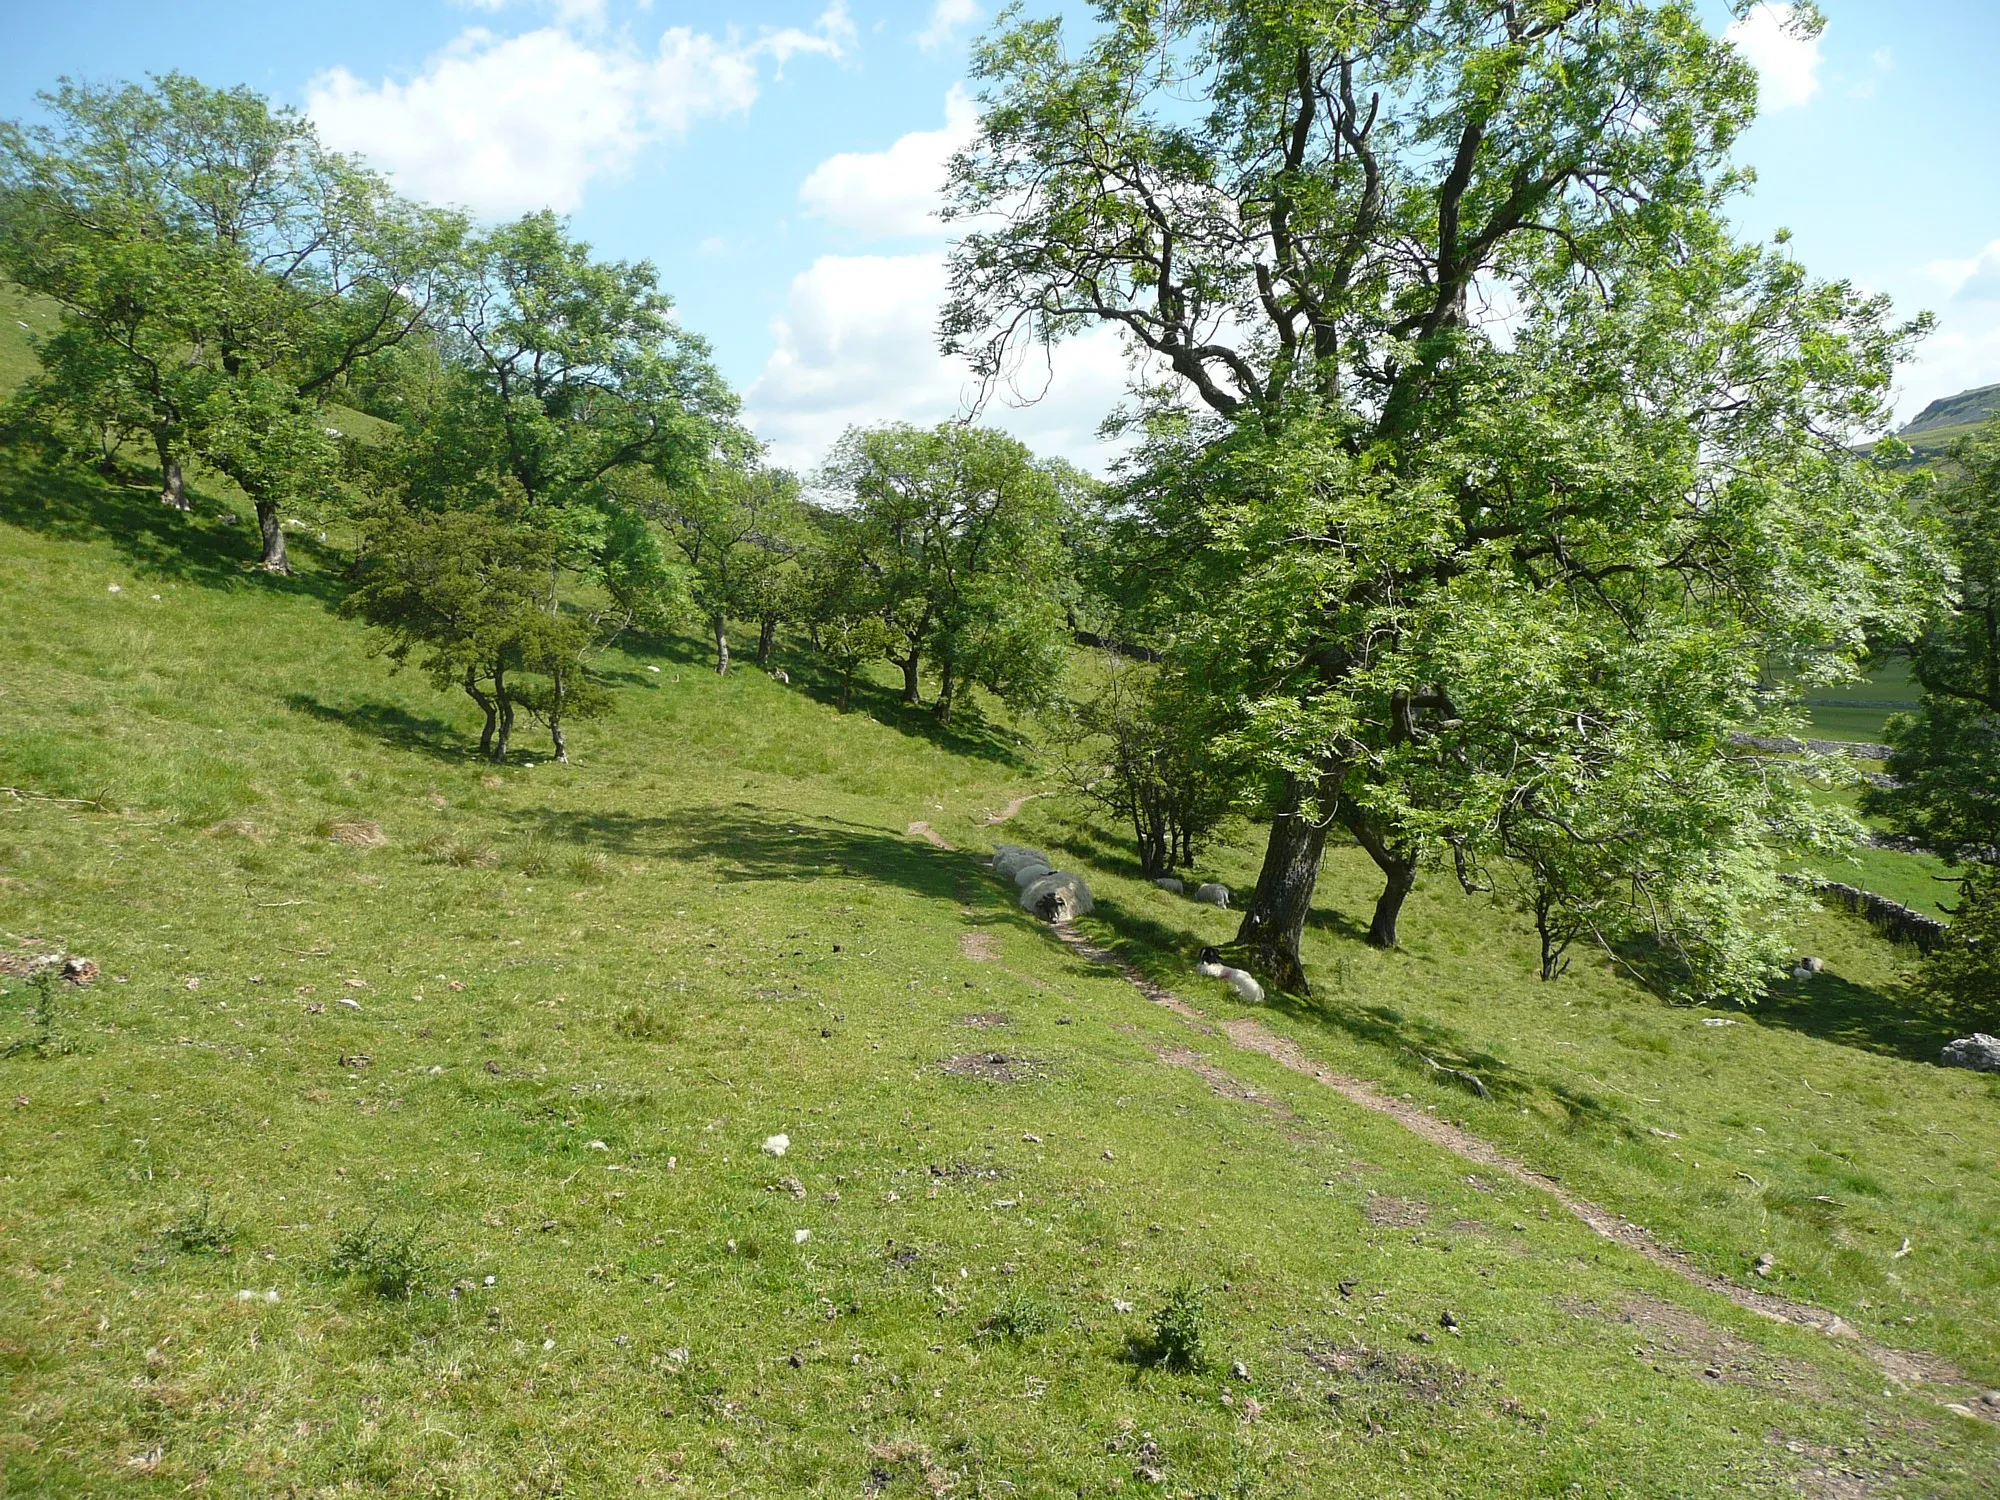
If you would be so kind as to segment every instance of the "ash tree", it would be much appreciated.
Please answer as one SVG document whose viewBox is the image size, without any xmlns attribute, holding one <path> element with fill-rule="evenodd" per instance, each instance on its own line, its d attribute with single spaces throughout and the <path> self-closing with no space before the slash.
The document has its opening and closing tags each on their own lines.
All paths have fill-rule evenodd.
<svg viewBox="0 0 2000 1500">
<path fill-rule="evenodd" d="M 1925 965 L 1924 985 L 1968 1012 L 1993 1013 L 2000 990 L 2000 423 L 1994 423 L 1954 447 L 1941 469 L 1929 509 L 1941 533 L 1956 575 L 1951 593 L 1904 650 L 1921 695 L 1915 712 L 1893 718 L 1886 734 L 1893 750 L 1887 768 L 1894 785 L 1867 789 L 1862 806 L 1957 867 L 1961 885 L 1951 940 Z"/>
<path fill-rule="evenodd" d="M 1065 510 L 1089 482 L 1063 463 L 1038 460 L 1021 442 L 991 429 L 949 422 L 927 429 L 904 424 L 850 430 L 837 444 L 815 481 L 855 520 L 846 542 L 860 564 L 852 579 L 872 600 L 890 644 L 885 654 L 903 671 L 903 702 L 920 702 L 922 665 L 933 663 L 939 681 L 931 712 L 948 722 L 963 684 L 975 681 L 1008 702 L 1032 706 L 1049 701 L 1062 671 L 1066 638 L 1064 595 L 1067 567 L 1061 536 Z"/>
<path fill-rule="evenodd" d="M 1266 855 L 1237 940 L 1280 986 L 1305 988 L 1298 948 L 1327 835 L 1341 827 L 1383 871 L 1369 938 L 1393 947 L 1401 907 L 1426 861 L 1446 859 L 1476 889 L 1485 863 L 1559 833 L 1582 850 L 1603 839 L 1591 902 L 1613 891 L 1692 957 L 1672 982 L 1697 992 L 1745 992 L 1764 966 L 1778 837 L 1831 838 L 1769 768 L 1729 758 L 1727 729 L 1758 718 L 1757 663 L 1783 662 L 1807 682 L 1850 675 L 1868 625 L 1894 625 L 1931 575 L 1892 478 L 1849 450 L 1885 422 L 1889 375 L 1915 327 L 1891 326 L 1886 305 L 1811 279 L 1781 249 L 1733 243 L 1722 212 L 1743 181 L 1727 154 L 1755 110 L 1755 75 L 1687 4 L 1617 0 L 1317 5 L 1159 0 L 1099 8 L 1097 30 L 1072 51 L 1061 22 L 1008 16 L 974 53 L 985 101 L 979 135 L 952 163 L 953 211 L 969 228 L 955 249 L 942 339 L 995 379 L 1024 348 L 1104 324 L 1123 330 L 1135 360 L 1132 531 L 1167 599 L 1164 643 L 1227 703 L 1230 744 L 1281 778 Z M 1621 804 L 1615 768 L 1634 755 L 1672 782 L 1673 813 Z M 1588 832 L 1567 815 L 1580 795 L 1598 810 Z"/>
<path fill-rule="evenodd" d="M 307 119 L 244 88 L 218 91 L 177 73 L 142 86 L 101 87 L 67 82 L 41 99 L 52 121 L 44 125 L 0 124 L 0 272 L 60 306 L 59 329 L 37 349 L 42 369 L 25 394 L 29 405 L 116 443 L 142 437 L 158 457 L 164 503 L 185 510 L 184 463 L 196 457 L 233 479 L 255 506 L 266 570 L 288 572 L 282 516 L 336 499 L 343 456 L 325 407 L 364 367 L 418 332 L 455 275 L 464 225 L 457 216 L 411 206 L 355 161 L 324 149 Z"/>
<path fill-rule="evenodd" d="M 788 610 L 789 573 L 795 571 L 801 510 L 798 481 L 790 472 L 737 462 L 716 463 L 691 483 L 655 489 L 642 504 L 642 511 L 657 522 L 686 563 L 693 602 L 711 632 L 717 675 L 726 675 L 730 664 L 728 619 L 753 617 L 759 624 L 757 665 L 768 665 L 777 627 Z"/>
</svg>

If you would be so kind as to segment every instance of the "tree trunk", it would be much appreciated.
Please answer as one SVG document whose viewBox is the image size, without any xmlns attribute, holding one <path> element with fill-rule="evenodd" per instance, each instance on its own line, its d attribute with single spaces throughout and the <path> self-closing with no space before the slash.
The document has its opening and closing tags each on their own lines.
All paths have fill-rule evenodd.
<svg viewBox="0 0 2000 1500">
<path fill-rule="evenodd" d="M 464 689 L 484 713 L 485 720 L 478 748 L 482 757 L 492 759 L 492 748 L 498 721 L 497 709 L 493 698 L 480 689 L 472 672 L 469 668 L 463 683 Z"/>
<path fill-rule="evenodd" d="M 1257 886 L 1245 911 L 1236 941 L 1251 952 L 1253 965 L 1267 975 L 1278 989 L 1304 994 L 1309 992 L 1299 953 L 1300 940 L 1313 895 L 1329 822 L 1309 820 L 1299 811 L 1309 788 L 1298 776 L 1288 776 L 1279 813 L 1274 819 Z M 1329 773 L 1321 782 L 1323 802 L 1332 800 L 1334 777 Z"/>
<path fill-rule="evenodd" d="M 192 506 L 185 493 L 184 478 L 181 463 L 172 451 L 167 435 L 163 430 L 156 429 L 153 434 L 162 478 L 161 502 L 168 507 L 184 512 L 191 512 Z"/>
<path fill-rule="evenodd" d="M 942 723 L 948 723 L 951 717 L 956 685 L 955 670 L 948 656 L 941 665 L 939 691 L 932 708 L 935 718 Z"/>
<path fill-rule="evenodd" d="M 564 694 L 564 679 L 561 671 L 553 674 L 548 723 L 551 735 L 555 761 L 567 764 L 566 742 L 562 726 L 562 709 Z"/>
<path fill-rule="evenodd" d="M 261 565 L 265 571 L 275 574 L 290 575 L 286 544 L 279 512 L 275 503 L 258 499 L 255 508 L 262 540 L 262 556 Z"/>
<path fill-rule="evenodd" d="M 766 616 L 761 622 L 756 655 L 756 665 L 760 668 L 768 668 L 775 643 L 775 633 L 778 623 L 775 617 Z"/>
<path fill-rule="evenodd" d="M 919 648 L 912 648 L 908 656 L 900 659 L 892 658 L 902 670 L 904 681 L 901 702 L 906 705 L 913 706 L 920 704 L 920 682 L 919 678 L 920 652 Z"/>
<path fill-rule="evenodd" d="M 719 611 L 713 614 L 711 621 L 716 652 L 716 671 L 718 675 L 726 675 L 729 665 L 729 651 L 726 632 L 726 621 L 724 615 Z"/>
<path fill-rule="evenodd" d="M 506 758 L 514 719 L 513 703 L 505 684 L 504 669 L 496 669 L 494 676 L 494 695 L 497 712 L 497 732 L 489 759 L 497 763 L 504 762 Z"/>
<path fill-rule="evenodd" d="M 844 714 L 848 712 L 850 707 L 851 690 L 854 676 L 854 672 L 850 670 L 842 675 L 837 708 L 840 713 Z"/>
<path fill-rule="evenodd" d="M 1393 841 L 1360 810 L 1350 807 L 1342 820 L 1384 874 L 1385 886 L 1377 902 L 1370 926 L 1368 940 L 1371 946 L 1393 950 L 1398 944 L 1397 924 L 1401 908 L 1416 882 L 1421 848 Z"/>
</svg>

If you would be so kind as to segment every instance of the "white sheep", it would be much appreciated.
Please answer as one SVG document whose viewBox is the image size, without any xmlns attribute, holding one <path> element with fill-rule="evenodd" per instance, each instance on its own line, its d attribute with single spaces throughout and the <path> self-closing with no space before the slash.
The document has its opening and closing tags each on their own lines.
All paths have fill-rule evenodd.
<svg viewBox="0 0 2000 1500">
<path fill-rule="evenodd" d="M 1196 902 L 1213 905 L 1223 909 L 1229 909 L 1231 893 L 1226 885 L 1214 883 L 1205 883 L 1198 888 L 1193 898 Z"/>
<path fill-rule="evenodd" d="M 1217 949 L 1211 946 L 1201 949 L 1195 971 L 1204 976 L 1222 980 L 1232 992 L 1247 1003 L 1261 1003 L 1264 997 L 1262 987 L 1255 977 L 1243 970 L 1223 964 Z"/>
</svg>

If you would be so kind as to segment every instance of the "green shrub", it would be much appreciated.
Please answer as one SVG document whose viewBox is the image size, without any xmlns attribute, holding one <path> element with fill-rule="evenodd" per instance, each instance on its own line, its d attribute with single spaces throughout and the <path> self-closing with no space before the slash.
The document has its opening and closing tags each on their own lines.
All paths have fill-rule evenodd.
<svg viewBox="0 0 2000 1500">
<path fill-rule="evenodd" d="M 230 1253 L 234 1236 L 234 1228 L 213 1205 L 209 1195 L 203 1194 L 201 1198 L 186 1208 L 162 1229 L 161 1241 L 170 1250 L 189 1255 L 226 1255 Z"/>
<path fill-rule="evenodd" d="M 1184 1372 L 1199 1370 L 1205 1366 L 1204 1338 L 1206 1326 L 1206 1289 L 1183 1280 L 1168 1290 L 1152 1317 L 1149 1361 L 1170 1370 Z"/>
<path fill-rule="evenodd" d="M 1062 1325 L 1063 1320 L 1059 1309 L 1051 1303 L 1011 1289 L 1002 1298 L 993 1311 L 978 1327 L 978 1336 L 989 1341 L 1019 1342 L 1053 1332 Z"/>
<path fill-rule="evenodd" d="M 372 1217 L 367 1223 L 337 1236 L 329 1257 L 329 1267 L 334 1275 L 360 1279 L 373 1294 L 386 1300 L 409 1300 L 431 1276 L 420 1226 L 412 1226 L 398 1233 L 383 1231 Z"/>
</svg>

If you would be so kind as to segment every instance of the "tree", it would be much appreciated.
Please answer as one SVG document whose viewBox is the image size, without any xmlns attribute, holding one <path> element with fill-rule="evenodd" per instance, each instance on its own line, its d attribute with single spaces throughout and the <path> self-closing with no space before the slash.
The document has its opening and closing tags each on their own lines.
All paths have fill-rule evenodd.
<svg viewBox="0 0 2000 1500">
<path fill-rule="evenodd" d="M 798 545 L 793 535 L 799 524 L 798 482 L 788 471 L 719 463 L 694 483 L 665 492 L 645 507 L 683 556 L 690 572 L 692 599 L 711 629 L 718 675 L 726 674 L 730 661 L 727 633 L 730 615 L 755 617 L 761 624 L 757 664 L 767 665 L 777 622 L 786 609 L 783 576 Z"/>
<path fill-rule="evenodd" d="M 561 723 L 595 709 L 602 700 L 587 689 L 580 662 L 591 635 L 587 624 L 563 612 L 552 591 L 558 542 L 550 531 L 496 511 L 459 509 L 424 515 L 393 504 L 365 521 L 355 588 L 340 605 L 343 614 L 362 619 L 378 631 L 379 648 L 398 668 L 415 656 L 418 667 L 438 690 L 462 689 L 485 715 L 479 752 L 497 763 L 506 759 L 518 708 L 536 712 L 550 725 L 558 759 L 567 759 Z"/>
<path fill-rule="evenodd" d="M 160 463 L 163 502 L 186 509 L 183 459 L 198 456 L 233 479 L 254 502 L 267 570 L 288 572 L 282 521 L 285 508 L 327 499 L 340 464 L 338 437 L 322 410 L 345 380 L 418 329 L 452 275 L 462 221 L 395 198 L 380 178 L 320 145 L 309 120 L 246 89 L 215 90 L 170 73 L 146 88 L 65 84 L 42 99 L 55 123 L 43 126 L 0 125 L 0 266 L 10 278 L 60 304 L 61 329 L 39 349 L 43 369 L 27 393 L 30 402 L 94 428 L 149 437 Z"/>
<path fill-rule="evenodd" d="M 1140 360 L 1135 420 L 1149 436 L 1131 496 L 1159 582 L 1173 598 L 1173 650 L 1233 700 L 1236 746 L 1284 777 L 1266 856 L 1237 938 L 1282 986 L 1304 988 L 1297 949 L 1328 830 L 1343 825 L 1384 872 L 1370 940 L 1388 947 L 1421 863 L 1448 849 L 1466 871 L 1499 842 L 1498 807 L 1576 748 L 1643 734 L 1734 779 L 1707 803 L 1743 831 L 1769 810 L 1755 770 L 1722 761 L 1727 728 L 1760 712 L 1744 669 L 1762 653 L 1816 679 L 1849 672 L 1867 622 L 1896 617 L 1918 550 L 1885 475 L 1847 450 L 1886 418 L 1888 376 L 1913 329 L 1888 327 L 1886 305 L 1810 281 L 1785 254 L 1733 245 L 1720 210 L 1740 181 L 1726 154 L 1754 110 L 1754 75 L 1683 3 L 1583 0 L 1563 5 L 1297 6 L 1260 0 L 1103 5 L 1098 33 L 1072 57 L 1058 21 L 1010 21 L 978 48 L 974 69 L 990 88 L 979 136 L 953 163 L 953 211 L 972 226 L 955 250 L 943 339 L 995 379 L 1026 340 L 1052 341 L 1097 323 L 1122 328 Z M 1645 649 L 1613 671 L 1626 638 Z"/>
<path fill-rule="evenodd" d="M 1159 877 L 1193 866 L 1199 853 L 1231 811 L 1244 769 L 1216 751 L 1213 702 L 1179 679 L 1106 650 L 1102 659 L 1103 682 L 1097 692 L 1069 706 L 1062 729 L 1070 744 L 1065 776 L 1073 790 L 1131 826 L 1144 876 Z"/>
<path fill-rule="evenodd" d="M 1949 602 L 1925 623 L 1905 652 L 1921 695 L 1916 712 L 1893 719 L 1887 732 L 1893 751 L 1887 770 L 1897 785 L 1867 790 L 1863 806 L 1951 862 L 2000 864 L 2000 421 L 1954 447 L 1936 485 L 1931 509 L 1954 565 L 1957 583 Z"/>
<path fill-rule="evenodd" d="M 920 666 L 927 656 L 937 664 L 939 687 L 932 712 L 948 721 L 961 684 L 975 680 L 1010 702 L 1046 702 L 1062 669 L 1065 639 L 1060 526 L 1064 505 L 1078 480 L 1069 468 L 1038 462 L 1023 444 L 999 432 L 948 422 L 929 430 L 901 424 L 847 431 L 820 473 L 820 486 L 843 496 L 859 524 L 851 539 L 890 642 L 888 657 L 903 670 L 905 703 L 920 701 Z"/>
</svg>

